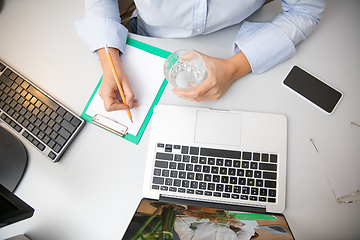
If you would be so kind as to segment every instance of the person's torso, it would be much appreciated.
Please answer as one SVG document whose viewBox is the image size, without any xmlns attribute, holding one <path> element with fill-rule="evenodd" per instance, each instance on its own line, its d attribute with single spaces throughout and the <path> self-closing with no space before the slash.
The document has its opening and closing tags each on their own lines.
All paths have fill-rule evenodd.
<svg viewBox="0 0 360 240">
<path fill-rule="evenodd" d="M 155 37 L 175 38 L 182 37 L 189 37 L 197 35 L 210 33 L 218 30 L 238 23 L 242 21 L 263 5 L 265 0 L 184 0 L 135 0 L 137 8 L 137 12 L 139 19 L 139 34 Z"/>
</svg>

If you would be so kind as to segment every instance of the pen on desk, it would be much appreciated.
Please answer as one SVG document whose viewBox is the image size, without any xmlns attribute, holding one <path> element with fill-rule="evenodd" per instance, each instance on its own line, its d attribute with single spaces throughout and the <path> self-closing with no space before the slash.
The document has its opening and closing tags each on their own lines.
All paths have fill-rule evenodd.
<svg viewBox="0 0 360 240">
<path fill-rule="evenodd" d="M 124 104 L 127 105 L 127 104 L 123 90 L 117 74 L 116 71 L 112 58 L 107 45 L 105 45 L 105 50 L 108 57 L 109 62 L 115 79 L 118 87 L 119 93 L 120 91 L 121 98 Z M 127 113 L 129 118 L 133 123 L 132 119 L 132 116 L 130 111 L 128 108 Z"/>
</svg>

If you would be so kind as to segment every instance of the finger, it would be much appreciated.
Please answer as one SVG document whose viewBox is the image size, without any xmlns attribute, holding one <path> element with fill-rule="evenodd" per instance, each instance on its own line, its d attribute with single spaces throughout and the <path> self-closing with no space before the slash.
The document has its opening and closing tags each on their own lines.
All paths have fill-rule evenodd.
<svg viewBox="0 0 360 240">
<path fill-rule="evenodd" d="M 132 90 L 128 80 L 126 79 L 124 79 L 121 83 L 121 84 L 124 92 L 126 104 L 131 108 L 133 107 L 133 103 L 135 95 L 134 94 Z"/>
<path fill-rule="evenodd" d="M 194 51 L 189 51 L 187 52 L 181 56 L 181 59 L 185 61 L 189 61 L 193 59 L 196 55 Z"/>
<path fill-rule="evenodd" d="M 110 96 L 107 96 L 103 97 L 103 98 L 105 110 L 109 112 L 110 111 L 121 110 L 125 110 L 129 109 L 129 107 L 121 102 L 115 98 L 113 98 Z"/>
<path fill-rule="evenodd" d="M 178 90 L 174 89 L 173 92 L 175 94 L 179 97 L 180 97 L 186 100 L 195 101 L 203 101 L 209 99 L 209 98 L 212 94 L 211 93 L 212 87 L 213 87 L 210 81 L 205 80 L 204 82 L 195 89 L 186 91 L 182 90 Z"/>
</svg>

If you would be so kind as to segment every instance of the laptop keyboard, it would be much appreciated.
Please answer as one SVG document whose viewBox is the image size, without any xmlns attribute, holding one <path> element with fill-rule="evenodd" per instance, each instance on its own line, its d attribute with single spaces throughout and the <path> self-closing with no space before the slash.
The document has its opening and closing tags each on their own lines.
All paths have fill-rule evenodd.
<svg viewBox="0 0 360 240">
<path fill-rule="evenodd" d="M 11 68 L 4 62 L 0 61 L 0 119 L 6 123 L 11 127 L 24 139 L 28 141 L 44 155 L 53 162 L 57 162 L 65 150 L 84 124 L 84 121 L 73 113 L 66 107 L 51 97 L 28 80 L 18 74 L 15 70 Z"/>
<path fill-rule="evenodd" d="M 161 143 L 157 143 L 153 175 L 151 189 L 156 190 L 182 193 L 192 195 L 196 195 L 211 196 L 226 199 L 238 199 L 262 202 L 276 203 L 277 185 L 277 164 L 278 156 L 272 153 L 239 151 L 233 151 L 191 146 L 184 146 Z"/>
</svg>

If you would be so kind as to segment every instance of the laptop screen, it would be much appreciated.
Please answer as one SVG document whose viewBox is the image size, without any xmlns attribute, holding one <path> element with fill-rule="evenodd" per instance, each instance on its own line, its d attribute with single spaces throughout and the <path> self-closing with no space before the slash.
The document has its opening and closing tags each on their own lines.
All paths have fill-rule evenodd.
<svg viewBox="0 0 360 240">
<path fill-rule="evenodd" d="M 195 239 L 200 240 L 204 239 L 208 240 L 215 239 L 237 240 L 239 239 L 244 240 L 253 239 L 255 240 L 268 239 L 294 239 L 286 220 L 284 216 L 279 214 L 264 214 L 244 212 L 222 209 L 175 204 L 147 199 L 143 199 L 140 203 L 127 229 L 123 238 L 125 240 L 148 239 L 161 239 L 186 240 Z"/>
</svg>

